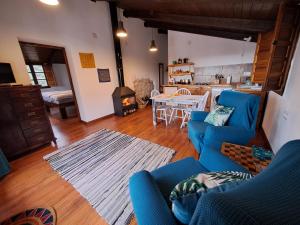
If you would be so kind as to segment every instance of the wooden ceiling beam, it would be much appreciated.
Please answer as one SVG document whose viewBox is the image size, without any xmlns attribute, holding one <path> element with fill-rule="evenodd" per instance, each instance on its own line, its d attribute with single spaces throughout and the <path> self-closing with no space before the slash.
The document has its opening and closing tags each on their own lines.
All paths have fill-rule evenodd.
<svg viewBox="0 0 300 225">
<path fill-rule="evenodd" d="M 217 30 L 218 29 L 223 29 L 235 31 L 260 32 L 264 32 L 272 30 L 274 27 L 274 21 L 263 20 L 232 18 L 206 17 L 200 16 L 180 15 L 160 13 L 153 12 L 125 10 L 123 13 L 125 17 L 139 18 L 148 21 L 152 21 L 165 23 L 172 24 L 183 25 L 194 26 Z"/>
<path fill-rule="evenodd" d="M 191 33 L 204 35 L 216 37 L 238 40 L 242 40 L 246 37 L 252 36 L 251 42 L 256 42 L 257 38 L 257 34 L 253 32 L 235 32 L 224 30 L 219 30 L 205 29 L 200 27 L 192 26 L 185 26 L 173 24 L 164 23 L 153 21 L 145 21 L 144 26 L 147 27 L 157 28 L 176 31 Z"/>
</svg>

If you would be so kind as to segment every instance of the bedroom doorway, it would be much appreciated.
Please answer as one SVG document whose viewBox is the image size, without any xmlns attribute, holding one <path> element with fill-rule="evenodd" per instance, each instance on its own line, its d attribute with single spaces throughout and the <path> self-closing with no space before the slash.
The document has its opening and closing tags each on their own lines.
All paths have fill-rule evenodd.
<svg viewBox="0 0 300 225">
<path fill-rule="evenodd" d="M 80 117 L 78 109 L 71 75 L 65 49 L 64 47 L 53 46 L 19 41 L 20 45 L 26 65 L 27 72 L 32 84 L 35 85 L 40 85 L 43 99 L 50 119 L 54 120 L 56 119 L 64 121 Z"/>
</svg>

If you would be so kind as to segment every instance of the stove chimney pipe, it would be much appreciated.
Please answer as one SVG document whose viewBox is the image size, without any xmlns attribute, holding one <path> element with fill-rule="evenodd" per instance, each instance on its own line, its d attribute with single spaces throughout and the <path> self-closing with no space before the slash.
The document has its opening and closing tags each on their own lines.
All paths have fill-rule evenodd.
<svg viewBox="0 0 300 225">
<path fill-rule="evenodd" d="M 111 18 L 112 30 L 114 46 L 115 53 L 116 65 L 118 77 L 119 85 L 120 87 L 124 87 L 125 86 L 124 79 L 123 67 L 122 58 L 121 45 L 120 40 L 116 35 L 117 30 L 118 26 L 118 22 L 117 7 L 116 2 L 110 2 L 112 1 L 109 2 L 110 14 Z"/>
</svg>

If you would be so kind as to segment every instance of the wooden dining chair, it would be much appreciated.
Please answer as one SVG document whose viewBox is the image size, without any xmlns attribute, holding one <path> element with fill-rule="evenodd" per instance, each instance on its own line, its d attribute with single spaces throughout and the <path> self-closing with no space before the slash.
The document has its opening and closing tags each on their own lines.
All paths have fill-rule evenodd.
<svg viewBox="0 0 300 225">
<path fill-rule="evenodd" d="M 175 118 L 179 118 L 183 119 L 184 115 L 184 110 L 188 107 L 189 107 L 188 105 L 176 104 L 169 107 L 171 108 L 171 113 L 169 123 L 171 123 Z M 191 95 L 191 92 L 186 88 L 179 88 L 175 93 L 175 95 Z M 178 115 L 178 111 L 182 112 L 180 113 L 182 114 Z"/>
<path fill-rule="evenodd" d="M 187 88 L 181 88 L 179 89 L 175 92 L 175 96 L 176 94 L 179 95 L 191 95 L 190 89 L 189 91 Z"/>
<path fill-rule="evenodd" d="M 207 91 L 206 92 L 201 98 L 198 103 L 194 105 L 190 108 L 186 108 L 184 111 L 184 116 L 182 120 L 181 126 L 179 127 L 183 128 L 191 118 L 191 112 L 194 111 L 205 111 L 206 104 L 210 93 L 211 92 Z"/>
<path fill-rule="evenodd" d="M 156 110 L 159 116 L 157 116 L 157 119 L 164 120 L 167 127 L 168 123 L 168 114 L 169 106 L 165 105 L 161 105 L 161 104 L 156 106 Z M 156 96 L 160 95 L 160 92 L 157 90 L 155 89 L 151 91 L 151 98 Z M 153 104 L 155 104 L 154 102 Z"/>
</svg>

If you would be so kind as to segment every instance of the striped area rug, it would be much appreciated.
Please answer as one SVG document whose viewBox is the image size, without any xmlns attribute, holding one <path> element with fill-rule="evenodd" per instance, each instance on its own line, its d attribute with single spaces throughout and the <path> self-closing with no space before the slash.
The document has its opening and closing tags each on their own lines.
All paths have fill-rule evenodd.
<svg viewBox="0 0 300 225">
<path fill-rule="evenodd" d="M 167 164 L 170 160 L 175 152 L 174 150 L 134 137 L 106 129 L 103 129 L 85 138 L 45 156 L 44 159 L 49 162 L 52 168 L 56 171 L 78 191 L 92 206 L 107 223 L 111 225 L 128 225 L 133 214 L 133 210 L 130 201 L 128 186 L 128 182 L 131 175 L 135 172 L 142 170 L 146 170 L 150 171 L 154 169 Z"/>
</svg>

